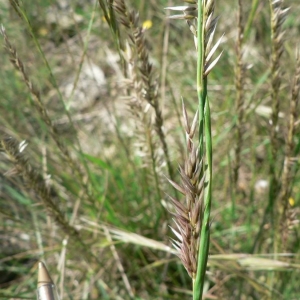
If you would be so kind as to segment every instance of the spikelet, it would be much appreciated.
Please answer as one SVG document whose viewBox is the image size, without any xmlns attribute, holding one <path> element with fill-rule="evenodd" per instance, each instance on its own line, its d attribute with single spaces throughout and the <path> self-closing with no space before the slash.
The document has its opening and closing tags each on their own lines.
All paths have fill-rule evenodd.
<svg viewBox="0 0 300 300">
<path fill-rule="evenodd" d="M 204 30 L 204 35 L 205 37 L 204 42 L 205 58 L 204 67 L 204 71 L 203 75 L 207 76 L 220 59 L 222 52 L 212 61 L 212 58 L 220 44 L 223 36 L 213 45 L 213 41 L 214 35 L 218 20 L 218 17 L 213 17 L 215 4 L 215 0 L 207 0 L 201 2 L 204 10 L 204 23 L 205 21 Z M 197 49 L 198 45 L 197 22 L 197 11 L 198 9 L 196 1 L 183 1 L 192 5 L 168 7 L 164 9 L 175 11 L 180 11 L 183 13 L 179 15 L 173 15 L 168 18 L 173 19 L 181 19 L 186 20 L 190 30 L 192 33 L 194 38 L 195 48 Z"/>
<path fill-rule="evenodd" d="M 185 106 L 183 105 L 184 124 L 186 135 L 186 140 L 187 156 L 184 164 L 185 165 L 179 168 L 181 180 L 180 185 L 170 180 L 169 181 L 175 189 L 185 196 L 185 204 L 183 204 L 178 200 L 170 197 L 172 203 L 175 209 L 174 218 L 175 228 L 171 228 L 177 239 L 178 240 L 173 240 L 173 245 L 179 252 L 179 256 L 189 275 L 193 278 L 195 278 L 197 270 L 197 265 L 198 249 L 203 211 L 204 181 L 204 175 L 201 176 L 203 165 L 203 159 L 199 157 L 199 147 L 194 144 L 193 140 L 197 126 L 198 120 L 198 111 L 196 114 L 191 125 L 189 123 Z"/>
<path fill-rule="evenodd" d="M 193 36 L 196 49 L 198 53 L 197 76 L 197 89 L 199 104 L 199 108 L 193 119 L 192 124 L 189 123 L 186 109 L 183 104 L 183 114 L 184 124 L 187 140 L 187 156 L 184 163 L 184 166 L 179 168 L 181 180 L 180 185 L 169 179 L 169 181 L 175 189 L 184 195 L 186 204 L 182 204 L 178 199 L 171 198 L 171 201 L 174 206 L 175 210 L 174 218 L 175 226 L 172 230 L 177 239 L 173 241 L 174 247 L 179 251 L 179 255 L 188 273 L 192 278 L 197 287 L 193 292 L 193 297 L 200 298 L 202 293 L 208 253 L 210 212 L 211 198 L 212 164 L 211 134 L 210 123 L 210 111 L 207 96 L 207 77 L 220 58 L 222 53 L 215 58 L 213 58 L 221 42 L 222 37 L 213 45 L 214 34 L 216 29 L 218 18 L 213 16 L 215 4 L 214 0 L 209 0 L 197 1 L 188 0 L 186 6 L 166 7 L 172 11 L 180 11 L 182 14 L 177 14 L 170 17 L 172 19 L 182 19 L 186 21 Z M 193 139 L 198 128 L 199 139 L 197 143 Z M 197 3 L 202 6 L 199 8 Z"/>
</svg>

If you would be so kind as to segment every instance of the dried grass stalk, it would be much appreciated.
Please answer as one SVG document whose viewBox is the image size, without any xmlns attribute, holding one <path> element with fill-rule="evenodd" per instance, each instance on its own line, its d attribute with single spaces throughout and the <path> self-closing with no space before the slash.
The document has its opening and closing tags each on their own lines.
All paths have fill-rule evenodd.
<svg viewBox="0 0 300 300">
<path fill-rule="evenodd" d="M 280 105 L 280 96 L 281 80 L 283 73 L 280 65 L 281 59 L 284 49 L 283 45 L 284 41 L 284 31 L 282 30 L 282 26 L 286 18 L 289 9 L 283 9 L 283 0 L 269 0 L 271 16 L 270 24 L 271 22 L 271 42 L 272 46 L 271 65 L 271 91 L 272 111 L 270 123 L 270 145 L 271 149 L 270 170 L 269 169 L 270 177 L 269 200 L 269 209 L 271 213 L 271 221 L 276 229 L 275 231 L 278 232 L 280 225 L 280 217 L 277 210 L 278 208 L 278 196 L 280 192 L 280 182 L 278 168 L 276 167 L 278 159 L 279 140 L 278 137 L 278 125 Z M 279 250 L 278 239 L 278 234 L 274 241 L 274 250 L 276 254 Z"/>
<path fill-rule="evenodd" d="M 159 147 L 155 138 L 155 133 L 151 121 L 151 116 L 149 113 L 149 105 L 143 101 L 143 85 L 138 72 L 139 67 L 134 52 L 134 50 L 127 41 L 125 48 L 126 47 L 122 54 L 126 63 L 126 75 L 127 77 L 123 82 L 126 88 L 128 95 L 122 98 L 127 100 L 130 108 L 130 111 L 135 119 L 136 124 L 137 136 L 136 144 L 140 154 L 143 158 L 143 162 L 144 166 L 151 170 L 151 176 L 147 176 L 147 181 L 154 179 L 154 184 L 157 193 L 158 199 L 162 198 L 161 184 L 159 174 L 159 167 L 161 159 L 157 150 Z M 151 203 L 153 209 L 153 213 L 155 213 L 155 206 L 152 200 Z"/>
<path fill-rule="evenodd" d="M 134 11 L 129 11 L 124 0 L 117 0 L 112 4 L 117 13 L 119 20 L 128 30 L 128 36 L 130 41 L 130 45 L 135 53 L 137 58 L 139 77 L 141 78 L 142 86 L 142 98 L 150 105 L 154 112 L 155 117 L 154 126 L 156 132 L 159 138 L 163 151 L 167 166 L 168 171 L 170 178 L 174 178 L 174 173 L 170 157 L 168 145 L 167 145 L 165 133 L 163 127 L 163 118 L 160 106 L 158 91 L 159 90 L 158 83 L 154 69 L 149 57 L 149 52 L 147 46 L 145 35 L 145 29 L 140 25 L 139 14 Z"/>
<path fill-rule="evenodd" d="M 246 67 L 243 61 L 243 40 L 244 30 L 242 14 L 242 0 L 238 0 L 238 24 L 237 29 L 238 29 L 236 45 L 236 62 L 235 75 L 236 97 L 236 111 L 237 115 L 236 130 L 236 134 L 235 159 L 233 169 L 233 185 L 237 190 L 238 184 L 239 174 L 239 170 L 241 163 L 241 153 L 243 141 L 243 134 L 244 114 L 245 110 L 244 101 L 244 89 L 245 71 Z"/>
<path fill-rule="evenodd" d="M 297 66 L 294 78 L 291 97 L 290 102 L 290 109 L 288 121 L 288 131 L 286 139 L 285 151 L 285 155 L 282 174 L 281 181 L 281 187 L 279 197 L 279 204 L 278 202 L 280 216 L 281 234 L 280 238 L 283 249 L 280 249 L 280 251 L 286 251 L 285 246 L 288 235 L 290 224 L 294 223 L 296 217 L 294 212 L 289 209 L 289 199 L 291 195 L 291 187 L 297 171 L 298 169 L 297 165 L 297 160 L 299 160 L 295 157 L 295 139 L 296 133 L 300 131 L 297 130 L 296 123 L 299 117 L 299 108 L 300 82 L 300 62 L 299 53 L 297 53 Z"/>
<path fill-rule="evenodd" d="M 275 164 L 277 159 L 278 141 L 278 132 L 277 128 L 278 122 L 280 105 L 279 96 L 281 84 L 282 72 L 280 65 L 281 56 L 282 56 L 284 49 L 283 45 L 284 41 L 284 31 L 282 30 L 282 26 L 286 18 L 289 9 L 283 9 L 283 0 L 270 0 L 271 20 L 271 41 L 272 45 L 271 66 L 271 90 L 272 110 L 270 132 L 271 151 L 272 159 L 270 170 L 270 172 L 272 179 L 271 189 L 274 189 L 270 192 L 272 193 L 271 197 L 275 198 L 278 187 L 278 174 L 276 174 L 276 169 Z"/>
</svg>

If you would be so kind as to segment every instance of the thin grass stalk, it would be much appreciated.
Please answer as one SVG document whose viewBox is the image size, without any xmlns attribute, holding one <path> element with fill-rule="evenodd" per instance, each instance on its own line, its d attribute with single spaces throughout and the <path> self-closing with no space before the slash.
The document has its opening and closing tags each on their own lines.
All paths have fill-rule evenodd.
<svg viewBox="0 0 300 300">
<path fill-rule="evenodd" d="M 205 131 L 206 161 L 207 165 L 206 174 L 206 181 L 204 201 L 204 205 L 203 220 L 201 226 L 200 238 L 198 258 L 197 273 L 195 281 L 193 283 L 193 299 L 195 300 L 202 299 L 204 285 L 209 251 L 210 235 L 210 215 L 211 211 L 212 189 L 212 143 L 211 132 L 210 113 L 210 109 L 208 100 L 207 98 L 206 103 L 204 123 Z"/>
<path fill-rule="evenodd" d="M 161 61 L 161 78 L 160 87 L 161 103 L 162 111 L 164 110 L 166 95 L 166 89 L 167 75 L 168 55 L 167 55 L 169 47 L 169 42 L 170 24 L 168 19 L 167 19 L 164 25 L 164 31 L 163 35 Z"/>
<path fill-rule="evenodd" d="M 90 38 L 91 31 L 95 16 L 96 6 L 97 8 L 97 2 L 95 2 L 90 20 L 88 26 L 86 39 L 83 45 L 83 51 L 80 59 L 78 71 L 76 72 L 75 79 L 73 85 L 72 90 L 69 97 L 68 98 L 67 105 L 67 109 L 68 111 L 71 104 L 71 101 L 73 101 L 74 93 L 77 87 L 77 85 L 79 81 L 80 75 L 84 61 L 84 60 L 86 56 L 88 47 L 88 43 Z"/>
<path fill-rule="evenodd" d="M 159 178 L 157 170 L 157 160 L 156 153 L 155 155 L 156 149 L 155 144 L 153 140 L 153 135 L 150 128 L 147 129 L 146 135 L 147 145 L 149 146 L 151 161 L 151 167 L 155 182 L 155 186 L 157 194 L 159 200 L 162 199 L 162 195 Z M 153 212 L 155 213 L 155 203 L 152 203 Z"/>
<path fill-rule="evenodd" d="M 200 0 L 198 1 L 197 40 L 197 89 L 199 105 L 199 146 L 200 156 L 204 156 L 204 125 L 206 129 L 210 124 L 205 120 L 208 115 L 204 113 L 207 108 L 209 113 L 209 104 L 207 100 L 207 79 L 204 75 L 205 51 L 205 34 L 204 29 L 205 1 Z M 208 255 L 210 234 L 209 229 L 210 210 L 211 202 L 211 164 L 208 171 L 208 176 L 206 179 L 208 184 L 205 195 L 204 202 L 204 217 L 201 226 L 197 270 L 196 277 L 193 281 L 193 300 L 201 300 L 202 298 Z M 210 153 L 205 153 L 212 155 L 211 151 Z"/>
<path fill-rule="evenodd" d="M 208 65 L 207 56 L 209 55 L 207 51 L 209 47 L 208 42 L 210 35 L 207 30 L 206 26 L 212 26 L 207 24 L 209 17 L 212 17 L 215 3 L 213 1 L 206 1 L 198 0 L 197 40 L 198 44 L 197 51 L 197 88 L 199 104 L 199 139 L 200 155 L 202 155 L 204 138 L 205 138 L 205 151 L 206 167 L 205 174 L 206 182 L 204 198 L 204 206 L 203 217 L 201 226 L 197 272 L 195 280 L 193 283 L 193 299 L 195 300 L 202 299 L 203 290 L 209 250 L 210 228 L 210 221 L 212 189 L 212 147 L 211 124 L 210 110 L 209 101 L 207 95 L 207 73 L 205 73 L 205 64 Z"/>
<path fill-rule="evenodd" d="M 189 126 L 185 109 L 183 111 L 185 128 L 188 139 L 188 156 L 185 162 L 185 167 L 193 172 L 181 172 L 182 182 L 181 186 L 170 181 L 173 186 L 179 191 L 186 196 L 187 203 L 187 207 L 183 206 L 177 200 L 171 199 L 174 205 L 177 213 L 175 215 L 176 219 L 175 223 L 179 231 L 173 230 L 173 231 L 180 241 L 174 243 L 175 247 L 180 252 L 180 256 L 185 267 L 191 276 L 193 281 L 193 299 L 198 300 L 202 299 L 209 250 L 210 228 L 210 217 L 212 193 L 212 148 L 211 121 L 209 101 L 207 95 L 207 76 L 219 59 L 221 54 L 216 59 L 211 62 L 212 57 L 220 43 L 221 39 L 211 48 L 214 33 L 216 28 L 217 18 L 213 18 L 214 6 L 214 0 L 198 0 L 198 7 L 192 6 L 171 7 L 167 8 L 176 11 L 180 10 L 183 11 L 183 15 L 177 15 L 170 17 L 174 19 L 185 19 L 194 35 L 195 44 L 197 51 L 197 89 L 199 118 L 198 123 L 198 144 L 196 152 L 202 163 L 197 165 L 196 169 L 190 158 L 191 145 L 195 147 L 192 140 L 195 130 L 194 126 Z M 204 182 L 201 188 L 202 196 L 198 195 L 200 187 L 197 181 Z M 196 2 L 187 0 L 187 3 L 196 4 Z M 197 15 L 194 14 L 196 9 L 198 9 Z M 198 210 L 194 207 L 202 207 Z M 193 123 L 195 125 L 196 116 Z M 193 220 L 197 220 L 196 225 Z"/>
<path fill-rule="evenodd" d="M 203 76 L 204 72 L 205 52 L 205 46 L 204 25 L 203 27 L 204 21 L 204 11 L 205 7 L 201 6 L 203 1 L 199 0 L 198 3 L 197 36 L 197 83 L 196 81 L 198 98 L 199 104 L 198 102 L 199 116 L 199 139 L 200 157 L 204 150 L 203 148 L 204 138 L 203 134 L 204 122 L 204 111 L 205 103 L 207 95 L 207 82 Z"/>
<path fill-rule="evenodd" d="M 70 114 L 66 106 L 59 88 L 48 61 L 33 31 L 33 29 L 27 15 L 26 11 L 22 8 L 17 0 L 9 0 L 11 5 L 16 12 L 19 16 L 25 23 L 32 38 L 49 72 L 50 78 L 53 85 L 57 92 L 59 100 L 63 105 L 65 113 L 72 128 L 76 133 L 75 127 Z M 93 197 L 91 194 L 92 190 L 88 186 L 84 178 L 88 177 L 84 173 L 83 175 L 81 168 L 71 157 L 68 150 L 57 134 L 52 134 L 56 131 L 51 122 L 46 121 L 45 113 L 43 119 L 47 126 L 50 131 L 52 137 L 60 150 L 65 157 L 70 166 L 77 171 L 82 187 L 86 190 L 86 194 L 91 202 Z M 75 135 L 75 139 L 78 149 L 79 153 L 81 154 L 82 164 L 89 178 L 91 178 L 90 171 L 85 159 L 84 159 L 82 150 L 81 145 L 78 139 L 77 135 Z M 36 98 L 37 92 L 36 88 L 34 92 L 32 84 L 29 86 L 29 90 L 33 96 L 34 99 L 38 99 Z M 4 37 L 5 41 L 10 45 L 4 27 L 2 27 L 0 31 Z M 46 109 L 41 107 L 43 106 L 41 100 L 37 108 L 40 113 L 42 108 L 46 113 Z M 13 47 L 7 50 L 13 54 L 12 50 L 16 51 Z M 33 94 L 35 91 L 36 95 Z"/>
<path fill-rule="evenodd" d="M 259 1 L 260 0 L 252 0 L 251 9 L 250 13 L 245 26 L 244 35 L 244 40 L 246 41 L 249 37 L 250 33 L 253 23 L 256 12 L 258 7 Z"/>
<path fill-rule="evenodd" d="M 120 32 L 117 20 L 116 21 L 115 13 L 113 7 L 113 1 L 109 0 L 103 1 L 105 0 L 98 0 L 100 6 L 104 14 L 104 17 L 110 28 L 119 46 L 119 50 L 122 48 L 120 44 Z"/>
<path fill-rule="evenodd" d="M 236 127 L 236 131 L 235 135 L 236 137 L 235 156 L 235 160 L 233 168 L 233 184 L 235 191 L 235 196 L 237 195 L 239 172 L 241 161 L 241 153 L 243 137 L 243 133 L 244 111 L 244 84 L 245 68 L 244 64 L 242 60 L 243 52 L 242 53 L 243 36 L 244 30 L 242 21 L 242 1 L 240 0 L 238 2 L 238 25 L 237 23 L 238 30 L 236 44 L 236 56 L 237 58 L 235 72 L 236 99 L 236 108 L 237 116 Z"/>
<path fill-rule="evenodd" d="M 284 33 L 282 30 L 282 24 L 284 23 L 288 9 L 282 9 L 283 0 L 269 0 L 270 10 L 271 36 L 271 41 L 272 49 L 270 73 L 271 73 L 271 96 L 272 104 L 271 125 L 269 129 L 271 154 L 270 152 L 269 169 L 270 178 L 269 181 L 269 195 L 268 204 L 266 209 L 260 226 L 260 230 L 254 240 L 253 249 L 252 251 L 254 251 L 264 231 L 264 226 L 270 214 L 273 231 L 272 233 L 273 237 L 273 246 L 275 255 L 275 259 L 278 246 L 276 234 L 279 232 L 279 224 L 280 220 L 276 211 L 274 210 L 278 208 L 276 204 L 276 200 L 280 191 L 279 176 L 276 172 L 276 168 L 278 147 L 278 138 L 277 129 L 279 114 L 279 94 L 280 90 L 282 73 L 280 63 L 280 59 L 284 51 L 283 40 Z"/>
<path fill-rule="evenodd" d="M 51 82 L 53 86 L 56 90 L 58 95 L 58 97 L 64 108 L 64 111 L 73 130 L 76 132 L 71 116 L 68 110 L 67 109 L 61 93 L 58 85 L 48 61 L 34 32 L 29 19 L 26 12 L 20 5 L 19 1 L 17 0 L 9 0 L 12 6 L 16 12 L 25 23 L 38 51 L 42 57 L 44 63 L 48 70 L 50 77 Z M 76 134 L 76 141 L 78 145 L 80 153 L 81 153 L 82 155 L 81 146 L 78 139 Z M 84 166 L 88 169 L 84 160 Z"/>
<path fill-rule="evenodd" d="M 281 229 L 281 235 L 278 235 L 278 239 L 280 239 L 281 243 L 277 242 L 278 245 L 280 245 L 279 252 L 286 251 L 286 244 L 289 219 L 288 212 L 289 199 L 291 192 L 292 184 L 294 180 L 296 173 L 292 171 L 297 159 L 294 157 L 295 149 L 295 144 L 296 122 L 299 117 L 298 106 L 299 101 L 300 85 L 300 64 L 299 51 L 297 54 L 297 66 L 294 78 L 291 97 L 290 102 L 290 109 L 288 121 L 288 130 L 286 140 L 285 151 L 285 155 L 282 174 L 281 181 L 281 188 L 279 196 L 278 206 L 279 206 L 278 210 L 279 214 Z"/>
<path fill-rule="evenodd" d="M 115 261 L 118 269 L 123 281 L 125 287 L 131 299 L 135 299 L 134 291 L 133 290 L 130 284 L 130 282 L 127 276 L 123 265 L 120 257 L 113 242 L 111 235 L 109 231 L 106 227 L 103 227 L 103 230 L 107 239 L 108 243 L 110 244 L 110 248 Z"/>
<path fill-rule="evenodd" d="M 269 207 L 270 205 L 271 219 L 273 224 L 272 228 L 274 228 L 273 235 L 274 235 L 273 243 L 275 258 L 279 245 L 277 244 L 278 238 L 275 236 L 279 234 L 279 226 L 280 218 L 275 210 L 277 205 L 275 200 L 277 199 L 280 187 L 279 180 L 279 175 L 276 169 L 276 164 L 278 160 L 278 131 L 277 129 L 279 117 L 280 103 L 280 90 L 282 73 L 280 63 L 281 57 L 284 51 L 283 40 L 284 31 L 282 29 L 282 24 L 284 23 L 288 10 L 282 8 L 283 2 L 282 0 L 270 0 L 269 3 L 270 7 L 271 37 L 272 50 L 271 61 L 271 92 L 272 110 L 270 132 L 270 145 L 271 149 L 270 170 Z"/>
<path fill-rule="evenodd" d="M 126 70 L 125 61 L 122 55 L 121 54 L 122 50 L 124 50 L 124 46 L 121 39 L 120 34 L 119 22 L 117 20 L 115 11 L 113 5 L 113 0 L 98 0 L 100 6 L 103 13 L 104 13 L 104 17 L 111 31 L 115 41 L 121 62 L 122 67 L 124 75 L 126 76 Z"/>
<path fill-rule="evenodd" d="M 280 244 L 282 243 L 281 238 L 280 212 L 278 203 L 280 190 L 280 175 L 277 167 L 279 143 L 278 133 L 280 104 L 280 92 L 282 77 L 283 73 L 281 69 L 281 58 L 284 51 L 283 42 L 284 44 L 284 31 L 282 30 L 282 26 L 285 20 L 288 10 L 289 9 L 283 9 L 283 0 L 269 0 L 270 12 L 271 36 L 272 53 L 271 56 L 271 91 L 272 111 L 269 130 L 270 132 L 270 149 L 269 172 L 270 176 L 268 210 L 270 211 L 272 234 L 272 242 L 274 259 L 277 259 L 281 247 Z M 268 275 L 268 281 L 271 289 L 278 284 L 279 280 L 278 275 L 271 271 Z M 275 297 L 274 296 L 272 291 L 271 298 Z"/>
<path fill-rule="evenodd" d="M 269 0 L 271 16 L 270 14 L 271 30 L 271 43 L 272 47 L 271 64 L 271 89 L 272 111 L 271 120 L 270 135 L 271 149 L 272 163 L 270 172 L 275 182 L 277 175 L 276 177 L 274 162 L 276 161 L 277 155 L 278 144 L 277 129 L 279 114 L 279 94 L 281 83 L 281 78 L 282 74 L 280 64 L 280 59 L 283 52 L 283 43 L 281 26 L 283 21 L 280 15 L 282 10 L 281 7 L 283 1 Z"/>
<path fill-rule="evenodd" d="M 61 153 L 65 159 L 68 165 L 75 173 L 78 178 L 82 188 L 86 191 L 85 195 L 90 202 L 93 202 L 92 192 L 87 183 L 86 178 L 87 177 L 85 173 L 78 162 L 73 159 L 68 149 L 65 145 L 60 136 L 56 128 L 53 124 L 51 119 L 48 114 L 47 110 L 42 100 L 41 94 L 35 86 L 26 72 L 24 65 L 22 61 L 19 57 L 17 52 L 10 42 L 3 25 L 0 29 L 0 34 L 2 34 L 4 39 L 5 47 L 10 57 L 10 60 L 14 67 L 18 70 L 32 97 L 33 101 L 33 105 L 36 110 L 46 125 L 50 135 L 56 144 Z M 87 174 L 89 175 L 89 169 L 85 168 L 88 172 Z"/>
</svg>

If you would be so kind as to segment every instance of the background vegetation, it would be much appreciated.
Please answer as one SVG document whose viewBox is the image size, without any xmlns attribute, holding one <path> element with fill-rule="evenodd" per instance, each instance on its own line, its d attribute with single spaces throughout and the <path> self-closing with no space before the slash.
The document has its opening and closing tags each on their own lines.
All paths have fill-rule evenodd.
<svg viewBox="0 0 300 300">
<path fill-rule="evenodd" d="M 184 4 L 173 1 L 125 1 L 128 7 L 139 13 L 139 23 L 148 39 L 142 41 L 142 47 L 148 51 L 153 70 L 143 75 L 143 62 L 132 47 L 132 32 L 124 27 L 116 11 L 118 23 L 112 32 L 99 5 L 110 1 L 19 1 L 0 1 L 0 19 L 5 29 L 1 44 L 0 125 L 3 154 L 0 158 L 1 178 L 0 217 L 1 222 L 0 297 L 4 299 L 31 299 L 35 297 L 37 260 L 45 261 L 63 299 L 191 299 L 191 281 L 171 245 L 169 225 L 173 223 L 168 195 L 179 197 L 165 178 L 179 179 L 178 166 L 185 158 L 185 135 L 182 123 L 182 98 L 191 119 L 197 109 L 196 78 L 196 54 L 193 38 L 184 20 L 170 20 L 164 7 Z M 300 249 L 298 216 L 300 199 L 298 166 L 300 146 L 298 101 L 300 68 L 297 52 L 300 30 L 300 6 L 297 0 L 284 1 L 283 8 L 290 7 L 284 22 L 275 25 L 269 1 L 243 1 L 239 19 L 238 0 L 216 1 L 216 15 L 220 16 L 215 39 L 225 33 L 220 47 L 223 51 L 222 57 L 209 76 L 209 90 L 212 118 L 214 173 L 210 253 L 205 291 L 206 299 L 300 299 L 299 279 Z M 145 82 L 151 83 L 150 88 L 157 102 L 145 101 Z"/>
</svg>

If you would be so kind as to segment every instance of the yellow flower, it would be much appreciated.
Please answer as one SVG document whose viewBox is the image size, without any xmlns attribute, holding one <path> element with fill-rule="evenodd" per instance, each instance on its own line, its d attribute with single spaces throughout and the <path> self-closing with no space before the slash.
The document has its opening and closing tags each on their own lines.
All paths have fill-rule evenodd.
<svg viewBox="0 0 300 300">
<path fill-rule="evenodd" d="M 144 21 L 142 25 L 143 29 L 147 30 L 148 29 L 152 27 L 152 21 L 151 20 L 147 20 L 145 21 Z"/>
<path fill-rule="evenodd" d="M 292 208 L 295 204 L 295 201 L 291 196 L 288 200 L 291 207 L 292 205 Z"/>
<path fill-rule="evenodd" d="M 48 33 L 48 29 L 45 27 L 40 27 L 38 31 L 38 34 L 43 37 L 47 35 Z"/>
</svg>

